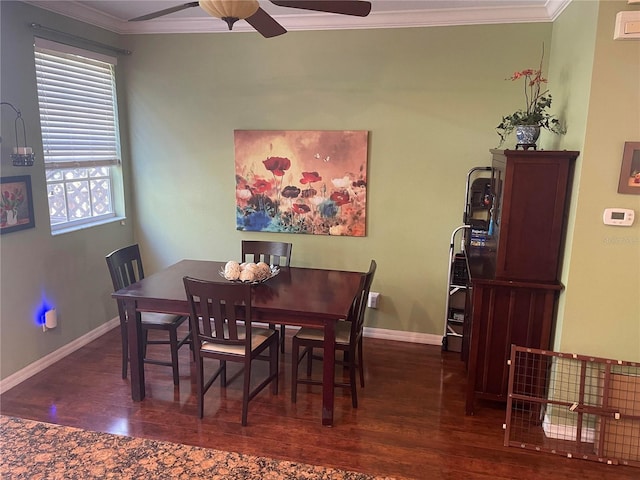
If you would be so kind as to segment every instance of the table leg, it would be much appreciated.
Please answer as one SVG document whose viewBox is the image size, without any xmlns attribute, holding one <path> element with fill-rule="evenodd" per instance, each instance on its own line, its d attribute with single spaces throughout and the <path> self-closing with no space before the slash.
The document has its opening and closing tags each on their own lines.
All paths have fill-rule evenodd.
<svg viewBox="0 0 640 480">
<path fill-rule="evenodd" d="M 324 326 L 323 379 L 322 423 L 323 425 L 332 426 L 333 424 L 334 407 L 335 369 L 335 320 L 327 320 Z"/>
<path fill-rule="evenodd" d="M 144 399 L 145 395 L 145 386 L 144 369 L 142 341 L 143 340 L 140 314 L 137 310 L 135 300 L 125 302 L 125 306 L 127 317 L 127 323 L 131 385 L 132 400 L 136 401 L 140 401 Z"/>
</svg>

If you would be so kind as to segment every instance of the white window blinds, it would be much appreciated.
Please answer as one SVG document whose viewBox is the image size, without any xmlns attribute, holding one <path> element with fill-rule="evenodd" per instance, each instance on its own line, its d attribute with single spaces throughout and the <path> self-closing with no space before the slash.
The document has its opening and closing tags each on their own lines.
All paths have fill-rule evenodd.
<svg viewBox="0 0 640 480">
<path fill-rule="evenodd" d="M 45 166 L 49 168 L 60 168 L 102 166 L 118 164 L 119 157 L 114 67 L 116 63 L 115 58 L 86 51 L 42 39 L 36 37 L 35 54 L 38 96 Z"/>
</svg>

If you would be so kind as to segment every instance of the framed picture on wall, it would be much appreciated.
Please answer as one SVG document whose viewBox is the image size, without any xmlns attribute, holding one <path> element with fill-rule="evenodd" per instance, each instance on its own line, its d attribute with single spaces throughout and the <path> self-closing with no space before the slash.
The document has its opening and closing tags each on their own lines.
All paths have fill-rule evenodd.
<svg viewBox="0 0 640 480">
<path fill-rule="evenodd" d="M 234 135 L 235 144 L 236 220 L 236 230 L 322 235 L 363 237 L 366 233 L 368 131 L 328 130 L 305 131 L 235 130 Z"/>
<path fill-rule="evenodd" d="M 0 188 L 0 234 L 3 234 L 25 229 L 32 228 L 35 226 L 31 184 L 30 176 L 13 176 L 9 177 L 1 177 Z"/>
<path fill-rule="evenodd" d="M 640 195 L 640 142 L 625 142 L 618 189 L 618 193 L 632 194 L 636 194 Z"/>
</svg>

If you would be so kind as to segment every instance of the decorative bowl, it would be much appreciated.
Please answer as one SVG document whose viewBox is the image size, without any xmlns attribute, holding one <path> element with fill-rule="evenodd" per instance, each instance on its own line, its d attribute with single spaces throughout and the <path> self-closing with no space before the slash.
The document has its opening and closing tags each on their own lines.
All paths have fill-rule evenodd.
<svg viewBox="0 0 640 480">
<path fill-rule="evenodd" d="M 218 273 L 223 278 L 228 281 L 236 283 L 247 283 L 252 285 L 256 285 L 262 283 L 263 283 L 279 274 L 280 272 L 280 268 L 274 265 L 270 265 L 270 275 L 261 280 L 250 281 L 234 280 L 230 280 L 225 277 L 224 272 L 224 268 L 221 268 Z"/>
</svg>

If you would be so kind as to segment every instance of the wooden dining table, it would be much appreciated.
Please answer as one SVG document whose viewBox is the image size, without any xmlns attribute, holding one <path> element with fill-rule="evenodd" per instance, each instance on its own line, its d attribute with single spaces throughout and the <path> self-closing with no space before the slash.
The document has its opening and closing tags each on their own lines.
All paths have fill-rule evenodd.
<svg viewBox="0 0 640 480">
<path fill-rule="evenodd" d="M 253 321 L 318 328 L 324 330 L 322 410 L 322 425 L 333 426 L 334 406 L 335 332 L 336 322 L 345 319 L 360 284 L 362 272 L 293 267 L 281 267 L 278 274 L 252 287 L 252 297 Z M 188 276 L 209 281 L 228 282 L 219 274 L 226 262 L 195 260 L 183 260 L 113 293 L 112 297 L 124 303 L 127 319 L 132 399 L 139 402 L 145 398 L 145 383 L 140 312 L 158 312 L 189 316 L 189 308 L 182 278 Z"/>
</svg>

